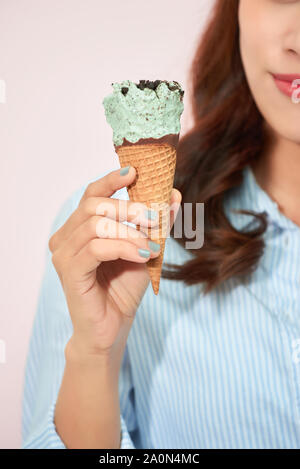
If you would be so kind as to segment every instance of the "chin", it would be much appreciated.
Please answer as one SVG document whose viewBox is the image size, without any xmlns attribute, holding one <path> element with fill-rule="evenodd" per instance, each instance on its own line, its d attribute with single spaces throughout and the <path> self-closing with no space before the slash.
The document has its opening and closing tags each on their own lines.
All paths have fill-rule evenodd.
<svg viewBox="0 0 300 469">
<path fill-rule="evenodd" d="M 300 129 L 297 130 L 299 131 L 293 131 L 293 129 L 286 130 L 288 129 L 285 128 L 283 129 L 281 129 L 277 130 L 277 132 L 280 136 L 282 138 L 296 144 L 300 145 Z"/>
<path fill-rule="evenodd" d="M 286 113 L 282 113 L 280 116 L 275 116 L 274 113 L 270 116 L 265 113 L 263 116 L 264 118 L 264 126 L 267 132 L 270 134 L 276 135 L 287 140 L 300 144 L 300 120 L 292 117 L 287 118 Z"/>
</svg>

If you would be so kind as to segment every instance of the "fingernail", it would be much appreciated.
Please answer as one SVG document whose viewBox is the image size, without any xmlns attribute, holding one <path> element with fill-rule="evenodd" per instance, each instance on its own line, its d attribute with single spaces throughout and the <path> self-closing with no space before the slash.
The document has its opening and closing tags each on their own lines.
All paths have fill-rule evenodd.
<svg viewBox="0 0 300 469">
<path fill-rule="evenodd" d="M 128 174 L 130 167 L 131 166 L 129 166 L 122 168 L 120 171 L 120 175 L 121 175 L 123 176 Z"/>
<path fill-rule="evenodd" d="M 146 249 L 139 249 L 138 251 L 140 256 L 146 258 L 148 258 L 150 255 L 150 251 Z"/>
<path fill-rule="evenodd" d="M 155 252 L 158 252 L 160 249 L 160 244 L 152 241 L 149 241 L 148 244 L 151 250 Z"/>
<path fill-rule="evenodd" d="M 144 212 L 147 219 L 151 220 L 155 220 L 157 218 L 158 214 L 157 212 L 150 210 L 145 210 Z"/>
</svg>

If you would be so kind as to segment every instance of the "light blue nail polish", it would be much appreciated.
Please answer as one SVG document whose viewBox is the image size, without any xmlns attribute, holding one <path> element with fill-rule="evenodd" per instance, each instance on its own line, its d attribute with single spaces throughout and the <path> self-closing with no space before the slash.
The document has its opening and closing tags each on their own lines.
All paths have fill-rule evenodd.
<svg viewBox="0 0 300 469">
<path fill-rule="evenodd" d="M 149 241 L 148 244 L 151 250 L 155 252 L 158 252 L 160 249 L 160 244 L 152 241 Z"/>
<path fill-rule="evenodd" d="M 139 249 L 138 251 L 140 256 L 146 258 L 148 258 L 150 255 L 150 251 L 146 249 Z"/>
<path fill-rule="evenodd" d="M 152 210 L 145 210 L 145 212 L 144 212 L 147 219 L 151 220 L 155 220 L 157 218 L 158 214 L 158 213 Z"/>
<path fill-rule="evenodd" d="M 130 167 L 131 166 L 129 166 L 122 168 L 120 171 L 120 175 L 121 175 L 123 176 L 128 174 Z"/>
</svg>

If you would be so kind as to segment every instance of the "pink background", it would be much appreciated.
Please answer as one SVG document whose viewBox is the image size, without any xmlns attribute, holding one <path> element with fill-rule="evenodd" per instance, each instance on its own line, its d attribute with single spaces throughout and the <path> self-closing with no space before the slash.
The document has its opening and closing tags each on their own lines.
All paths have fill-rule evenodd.
<svg viewBox="0 0 300 469">
<path fill-rule="evenodd" d="M 111 128 L 106 124 L 102 102 L 103 97 L 110 92 L 112 81 L 148 79 L 178 80 L 186 91 L 185 110 L 182 119 L 182 135 L 191 125 L 187 74 L 191 59 L 213 0 L 190 0 L 186 3 L 171 0 L 144 2 L 135 0 L 114 2 L 102 0 L 0 0 L 0 79 L 6 83 L 6 100 L 0 104 L 1 244 L 1 286 L 0 341 L 5 341 L 6 363 L 0 363 L 0 448 L 19 448 L 21 443 L 21 402 L 24 367 L 30 332 L 37 302 L 50 226 L 61 204 L 75 190 L 104 171 L 119 168 L 119 163 L 113 149 Z"/>
</svg>

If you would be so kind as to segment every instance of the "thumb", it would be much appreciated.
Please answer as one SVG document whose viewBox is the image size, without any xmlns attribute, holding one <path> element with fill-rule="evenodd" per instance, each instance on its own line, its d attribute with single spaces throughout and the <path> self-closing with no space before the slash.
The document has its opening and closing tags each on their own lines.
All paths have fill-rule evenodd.
<svg viewBox="0 0 300 469">
<path fill-rule="evenodd" d="M 171 229 L 176 219 L 178 212 L 180 208 L 182 199 L 182 195 L 181 193 L 178 189 L 174 188 L 172 190 L 170 204 L 170 229 Z"/>
</svg>

